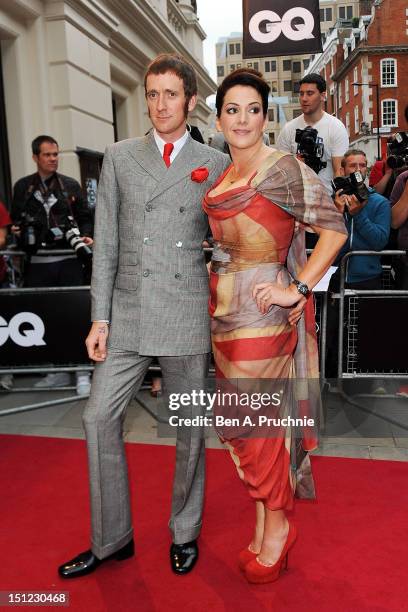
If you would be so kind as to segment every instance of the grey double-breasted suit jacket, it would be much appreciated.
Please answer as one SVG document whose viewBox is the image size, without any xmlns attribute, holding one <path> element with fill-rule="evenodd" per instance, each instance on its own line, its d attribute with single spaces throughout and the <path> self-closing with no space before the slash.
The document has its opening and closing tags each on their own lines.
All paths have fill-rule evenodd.
<svg viewBox="0 0 408 612">
<path fill-rule="evenodd" d="M 93 270 L 91 287 L 92 305 L 92 320 L 110 320 L 108 346 L 135 351 L 142 355 L 156 356 L 201 354 L 210 351 L 208 304 L 208 276 L 201 244 L 208 232 L 208 220 L 202 208 L 202 200 L 205 193 L 231 161 L 227 156 L 189 138 L 169 168 L 165 165 L 151 132 L 146 137 L 130 139 L 108 146 L 106 150 L 98 190 L 95 225 Z M 191 172 L 200 167 L 206 167 L 210 175 L 203 183 L 192 181 Z"/>
</svg>

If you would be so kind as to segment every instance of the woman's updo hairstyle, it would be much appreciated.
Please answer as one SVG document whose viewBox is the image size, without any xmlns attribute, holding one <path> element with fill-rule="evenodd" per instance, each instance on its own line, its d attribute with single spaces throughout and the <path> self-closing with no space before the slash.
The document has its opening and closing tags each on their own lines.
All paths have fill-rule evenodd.
<svg viewBox="0 0 408 612">
<path fill-rule="evenodd" d="M 260 94 L 262 101 L 263 114 L 265 118 L 268 110 L 268 101 L 270 90 L 268 83 L 264 79 L 262 73 L 256 70 L 249 68 L 239 68 L 227 75 L 217 89 L 216 98 L 216 112 L 218 119 L 220 116 L 225 96 L 229 89 L 235 86 L 248 86 L 253 88 Z"/>
</svg>

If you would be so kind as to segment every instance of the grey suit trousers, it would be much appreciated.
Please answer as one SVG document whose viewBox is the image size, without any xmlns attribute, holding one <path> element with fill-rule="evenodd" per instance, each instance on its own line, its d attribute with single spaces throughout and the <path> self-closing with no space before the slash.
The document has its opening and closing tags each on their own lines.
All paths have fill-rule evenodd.
<svg viewBox="0 0 408 612">
<path fill-rule="evenodd" d="M 110 555 L 130 541 L 133 536 L 126 461 L 123 438 L 123 424 L 127 406 L 131 398 L 140 388 L 152 358 L 130 351 L 123 351 L 110 347 L 105 361 L 96 364 L 90 397 L 83 415 L 83 421 L 87 439 L 91 504 L 92 550 L 97 557 L 102 559 Z M 205 446 L 203 432 L 189 427 L 177 427 L 176 462 L 173 489 L 171 516 L 169 523 L 174 543 L 179 544 L 193 540 L 198 536 L 201 528 L 205 469 Z M 205 383 L 208 372 L 209 354 L 172 357 L 158 357 L 163 375 L 165 393 L 182 393 L 205 388 Z M 189 417 L 204 413 L 188 407 L 178 410 L 178 416 Z"/>
</svg>

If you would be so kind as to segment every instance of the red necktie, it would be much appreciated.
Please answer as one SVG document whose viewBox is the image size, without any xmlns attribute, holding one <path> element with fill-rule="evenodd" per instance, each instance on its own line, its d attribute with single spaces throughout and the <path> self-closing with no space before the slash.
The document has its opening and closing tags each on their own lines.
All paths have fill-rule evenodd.
<svg viewBox="0 0 408 612">
<path fill-rule="evenodd" d="M 174 145 L 171 143 L 167 143 L 164 145 L 163 158 L 163 159 L 167 167 L 169 167 L 171 163 L 170 158 L 170 156 L 174 148 Z"/>
</svg>

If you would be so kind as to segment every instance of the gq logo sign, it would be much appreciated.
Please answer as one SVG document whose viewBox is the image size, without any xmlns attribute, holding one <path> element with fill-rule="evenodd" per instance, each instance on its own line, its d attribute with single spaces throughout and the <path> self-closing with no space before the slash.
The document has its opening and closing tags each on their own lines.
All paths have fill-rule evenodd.
<svg viewBox="0 0 408 612">
<path fill-rule="evenodd" d="M 318 0 L 243 0 L 244 34 L 243 57 L 246 58 L 311 53 L 322 51 L 321 42 L 319 4 Z"/>
<path fill-rule="evenodd" d="M 44 323 L 40 317 L 33 313 L 29 312 L 20 312 L 12 317 L 8 325 L 5 319 L 0 315 L 0 346 L 5 344 L 9 337 L 13 342 L 19 346 L 24 347 L 41 346 L 46 344 L 43 339 L 45 331 Z M 28 323 L 31 327 L 30 329 L 21 330 L 21 326 Z"/>
</svg>

